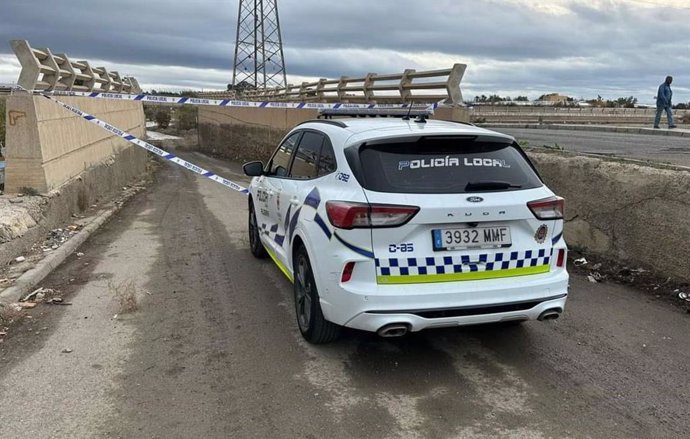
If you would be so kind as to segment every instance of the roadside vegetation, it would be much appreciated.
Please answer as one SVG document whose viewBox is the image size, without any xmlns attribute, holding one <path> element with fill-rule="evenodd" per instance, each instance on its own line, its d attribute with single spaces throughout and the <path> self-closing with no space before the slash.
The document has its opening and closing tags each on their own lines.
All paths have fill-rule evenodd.
<svg viewBox="0 0 690 439">
<path fill-rule="evenodd" d="M 487 105 L 508 106 L 531 105 L 546 105 L 556 107 L 571 107 L 584 106 L 600 108 L 638 108 L 638 98 L 633 96 L 621 97 L 614 99 L 606 99 L 599 95 L 594 99 L 576 99 L 572 97 L 552 93 L 550 94 L 544 94 L 532 101 L 526 96 L 519 96 L 515 97 L 507 96 L 501 96 L 496 94 L 475 96 L 474 100 L 464 102 L 468 105 Z M 677 103 L 672 107 L 676 110 L 690 110 L 690 102 L 686 103 Z"/>
<path fill-rule="evenodd" d="M 171 119 L 171 109 L 167 107 L 161 107 L 156 110 L 154 119 L 159 128 L 166 128 L 169 126 Z"/>
<path fill-rule="evenodd" d="M 159 129 L 166 129 L 170 127 L 174 127 L 171 133 L 181 135 L 183 131 L 189 131 L 197 128 L 198 124 L 198 107 L 190 105 L 174 106 L 169 106 L 144 103 L 144 112 L 147 120 L 156 122 Z M 182 92 L 178 93 L 152 90 L 149 94 L 156 95 L 178 97 L 195 97 L 198 95 L 194 92 Z"/>
<path fill-rule="evenodd" d="M 118 314 L 125 314 L 132 313 L 138 310 L 139 306 L 137 296 L 137 289 L 133 280 L 128 280 L 117 284 L 110 282 L 108 284 L 108 288 L 111 294 L 116 301 L 118 308 Z"/>
</svg>

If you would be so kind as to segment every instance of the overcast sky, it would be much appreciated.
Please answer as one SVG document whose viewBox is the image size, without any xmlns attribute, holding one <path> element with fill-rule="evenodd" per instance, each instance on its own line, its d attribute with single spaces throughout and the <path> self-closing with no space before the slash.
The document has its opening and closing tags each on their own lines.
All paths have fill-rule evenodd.
<svg viewBox="0 0 690 439">
<path fill-rule="evenodd" d="M 306 79 L 376 73 L 398 73 L 409 67 L 419 70 L 447 68 L 458 62 L 469 64 L 462 86 L 465 100 L 481 94 L 526 95 L 533 99 L 544 93 L 559 92 L 577 98 L 636 96 L 641 103 L 652 103 L 657 87 L 668 73 L 674 76 L 674 103 L 690 101 L 690 0 L 280 0 L 279 6 L 288 82 L 298 83 Z M 113 2 L 88 0 L 0 0 L 0 83 L 16 82 L 20 67 L 8 44 L 11 39 L 27 39 L 33 47 L 49 47 L 53 52 L 61 53 L 137 77 L 144 89 L 223 89 L 231 82 L 238 4 L 239 0 L 120 0 Z"/>
</svg>

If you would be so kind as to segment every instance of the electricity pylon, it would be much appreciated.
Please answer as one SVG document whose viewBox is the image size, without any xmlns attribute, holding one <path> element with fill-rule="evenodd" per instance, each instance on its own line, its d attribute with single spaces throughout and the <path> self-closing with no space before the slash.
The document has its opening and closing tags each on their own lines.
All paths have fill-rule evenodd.
<svg viewBox="0 0 690 439">
<path fill-rule="evenodd" d="M 232 84 L 236 87 L 268 88 L 283 87 L 287 85 L 277 0 L 240 0 L 238 19 Z"/>
</svg>

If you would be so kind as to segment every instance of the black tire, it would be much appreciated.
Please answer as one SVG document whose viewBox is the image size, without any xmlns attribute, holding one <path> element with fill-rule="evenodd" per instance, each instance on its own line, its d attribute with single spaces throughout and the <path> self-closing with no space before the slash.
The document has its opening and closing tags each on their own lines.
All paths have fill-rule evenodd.
<svg viewBox="0 0 690 439">
<path fill-rule="evenodd" d="M 341 328 L 340 326 L 325 320 L 320 305 L 318 291 L 314 279 L 313 273 L 307 252 L 305 248 L 302 246 L 297 250 L 293 264 L 294 268 L 294 293 L 295 307 L 298 326 L 303 337 L 309 342 L 313 344 L 322 344 L 331 342 L 335 340 L 339 337 Z"/>
<path fill-rule="evenodd" d="M 259 229 L 256 217 L 253 203 L 250 200 L 249 205 L 248 230 L 249 238 L 250 250 L 253 256 L 260 259 L 266 258 L 267 254 L 266 250 L 261 242 L 259 234 Z"/>
</svg>

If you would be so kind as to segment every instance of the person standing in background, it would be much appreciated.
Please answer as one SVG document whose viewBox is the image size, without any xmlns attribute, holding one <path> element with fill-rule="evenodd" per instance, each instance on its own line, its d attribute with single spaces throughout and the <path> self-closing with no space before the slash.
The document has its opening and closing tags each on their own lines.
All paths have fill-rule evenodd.
<svg viewBox="0 0 690 439">
<path fill-rule="evenodd" d="M 670 87 L 673 80 L 672 76 L 667 76 L 664 82 L 659 86 L 656 101 L 656 114 L 654 124 L 654 128 L 658 129 L 662 112 L 665 111 L 667 116 L 668 124 L 668 128 L 677 128 L 673 121 L 672 106 L 672 91 Z"/>
</svg>

